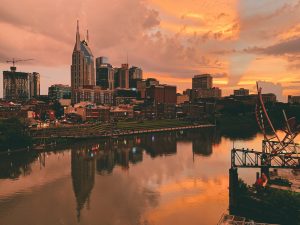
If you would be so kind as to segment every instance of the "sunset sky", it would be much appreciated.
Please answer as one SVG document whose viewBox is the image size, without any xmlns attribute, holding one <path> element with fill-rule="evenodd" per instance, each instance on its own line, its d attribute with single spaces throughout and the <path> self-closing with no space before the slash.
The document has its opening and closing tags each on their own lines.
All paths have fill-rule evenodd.
<svg viewBox="0 0 300 225">
<path fill-rule="evenodd" d="M 29 72 L 36 71 L 41 74 L 41 93 L 46 95 L 48 86 L 55 83 L 70 84 L 70 71 L 71 57 L 75 41 L 76 19 L 80 21 L 81 39 L 85 36 L 86 29 L 89 29 L 90 45 L 95 57 L 102 56 L 107 56 L 111 64 L 116 67 L 125 62 L 128 53 L 129 64 L 143 68 L 145 77 L 154 77 L 165 83 L 177 85 L 179 92 L 187 88 L 191 88 L 191 79 L 195 74 L 210 73 L 214 75 L 214 85 L 223 89 L 223 95 L 231 94 L 233 89 L 241 87 L 249 88 L 253 92 L 257 80 L 272 82 L 276 88 L 282 90 L 284 94 L 300 95 L 300 0 L 251 0 L 245 1 L 225 0 L 73 0 L 0 0 L 1 5 L 0 10 L 0 70 L 9 70 L 9 65 L 5 61 L 12 58 L 34 58 L 34 61 L 18 63 L 17 70 Z M 2 75 L 0 81 L 0 96 L 2 96 Z M 272 87 L 272 83 L 267 84 Z"/>
</svg>

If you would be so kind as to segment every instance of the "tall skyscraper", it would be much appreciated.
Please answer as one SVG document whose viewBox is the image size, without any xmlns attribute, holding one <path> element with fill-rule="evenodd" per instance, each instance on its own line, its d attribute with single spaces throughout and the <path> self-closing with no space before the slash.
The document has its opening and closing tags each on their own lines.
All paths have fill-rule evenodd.
<svg viewBox="0 0 300 225">
<path fill-rule="evenodd" d="M 30 76 L 30 96 L 31 98 L 35 98 L 39 96 L 40 94 L 40 74 L 36 72 L 33 72 Z"/>
<path fill-rule="evenodd" d="M 100 57 L 96 58 L 96 85 L 102 88 L 102 89 L 106 89 L 113 90 L 114 88 L 114 69 L 108 62 L 108 58 L 104 57 Z"/>
<path fill-rule="evenodd" d="M 217 87 L 213 87 L 213 77 L 209 74 L 202 74 L 200 75 L 195 75 L 192 79 L 192 90 L 189 90 L 189 96 L 192 101 L 197 101 L 197 99 L 217 98 L 220 98 L 222 94 L 222 90 Z"/>
<path fill-rule="evenodd" d="M 79 87 L 88 86 L 94 86 L 95 84 L 95 76 L 94 61 L 94 57 L 88 44 L 89 40 L 87 32 L 87 39 L 80 42 L 79 24 L 78 20 L 77 22 L 76 40 L 72 56 L 71 75 L 71 87 L 72 91 L 79 88 Z"/>
<path fill-rule="evenodd" d="M 122 63 L 121 68 L 117 68 L 115 71 L 115 88 L 120 87 L 118 88 L 123 88 L 128 89 L 129 87 L 129 73 L 128 64 L 123 64 Z"/>
<path fill-rule="evenodd" d="M 8 101 L 26 101 L 32 98 L 38 97 L 40 94 L 40 77 L 39 73 L 34 72 L 32 73 L 22 72 L 18 72 L 16 71 L 16 67 L 11 67 L 11 71 L 3 71 L 3 98 Z"/>
<path fill-rule="evenodd" d="M 104 64 L 108 64 L 109 62 L 108 58 L 103 56 L 99 57 L 97 57 L 96 60 L 96 68 L 100 67 L 100 65 Z"/>
<path fill-rule="evenodd" d="M 143 72 L 141 68 L 133 66 L 129 70 L 129 87 L 132 88 L 137 88 L 137 82 L 138 80 L 142 80 L 143 78 Z"/>
<path fill-rule="evenodd" d="M 193 79 L 192 77 L 192 88 L 195 89 L 211 89 L 213 86 L 213 81 L 212 81 L 213 79 L 211 75 L 209 74 L 203 74 L 201 75 L 195 75 Z"/>
</svg>

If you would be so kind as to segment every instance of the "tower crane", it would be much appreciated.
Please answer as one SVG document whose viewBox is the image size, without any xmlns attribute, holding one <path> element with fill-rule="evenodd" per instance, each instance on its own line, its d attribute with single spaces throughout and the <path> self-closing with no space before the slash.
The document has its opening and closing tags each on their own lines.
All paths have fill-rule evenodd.
<svg viewBox="0 0 300 225">
<path fill-rule="evenodd" d="M 11 71 L 16 71 L 15 63 L 16 65 L 17 62 L 26 61 L 30 61 L 35 59 L 18 59 L 12 58 L 12 60 L 8 60 L 5 62 L 9 63 L 13 63 L 13 66 L 9 68 L 11 68 Z"/>
</svg>

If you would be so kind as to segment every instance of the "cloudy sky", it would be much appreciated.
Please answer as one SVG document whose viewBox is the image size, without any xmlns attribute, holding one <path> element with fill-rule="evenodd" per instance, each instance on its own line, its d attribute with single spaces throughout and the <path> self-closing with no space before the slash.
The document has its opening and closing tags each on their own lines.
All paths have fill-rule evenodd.
<svg viewBox="0 0 300 225">
<path fill-rule="evenodd" d="M 85 36 L 86 29 L 89 28 L 90 45 L 95 57 L 107 55 L 112 65 L 117 66 L 126 61 L 126 56 L 128 52 L 129 64 L 143 67 L 145 77 L 156 77 L 163 83 L 176 84 L 179 92 L 191 86 L 191 77 L 196 74 L 203 73 L 210 73 L 214 75 L 214 85 L 223 89 L 224 95 L 229 95 L 234 88 L 245 87 L 254 91 L 255 83 L 258 79 L 270 85 L 272 81 L 276 88 L 280 87 L 284 94 L 300 95 L 300 0 L 213 0 L 71 0 L 0 0 L 1 5 L 0 10 L 0 70 L 8 70 L 10 65 L 4 61 L 13 58 L 34 58 L 34 60 L 17 64 L 17 69 L 23 71 L 37 71 L 41 73 L 41 86 L 43 95 L 47 93 L 47 87 L 54 83 L 70 84 L 70 72 L 71 56 L 75 41 L 76 19 L 80 21 L 81 39 Z"/>
</svg>

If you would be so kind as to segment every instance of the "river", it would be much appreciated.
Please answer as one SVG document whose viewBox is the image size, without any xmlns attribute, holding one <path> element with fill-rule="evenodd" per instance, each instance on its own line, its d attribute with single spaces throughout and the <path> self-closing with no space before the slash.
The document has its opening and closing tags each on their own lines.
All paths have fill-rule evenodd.
<svg viewBox="0 0 300 225">
<path fill-rule="evenodd" d="M 0 225 L 69 225 L 73 224 L 94 225 L 185 225 L 215 225 L 223 213 L 228 212 L 228 170 L 230 166 L 230 151 L 232 147 L 246 147 L 261 150 L 262 134 L 256 134 L 240 139 L 236 135 L 234 139 L 220 135 L 213 129 L 204 129 L 167 133 L 160 133 L 126 137 L 122 137 L 118 139 L 93 141 L 77 143 L 56 151 L 44 153 L 27 152 L 0 156 Z M 239 176 L 251 185 L 255 180 L 255 170 L 246 170 L 239 170 Z"/>
</svg>

